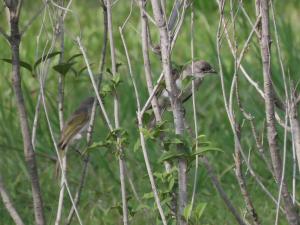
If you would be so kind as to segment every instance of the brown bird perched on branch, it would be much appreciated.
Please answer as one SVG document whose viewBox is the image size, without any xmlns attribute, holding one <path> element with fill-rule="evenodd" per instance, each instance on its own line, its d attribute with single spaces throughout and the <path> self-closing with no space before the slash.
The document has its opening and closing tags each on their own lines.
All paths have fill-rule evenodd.
<svg viewBox="0 0 300 225">
<path fill-rule="evenodd" d="M 77 109 L 73 112 L 65 124 L 62 130 L 58 147 L 60 158 L 61 159 L 64 157 L 65 151 L 68 146 L 73 140 L 81 138 L 81 134 L 87 130 L 88 126 L 91 116 L 93 105 L 95 98 L 93 97 L 89 97 L 82 101 L 81 103 Z M 59 165 L 57 162 L 57 169 L 59 169 Z"/>
<path fill-rule="evenodd" d="M 172 78 L 175 79 L 176 86 L 179 91 L 178 97 L 182 103 L 186 102 L 192 95 L 192 80 L 194 80 L 195 86 L 195 90 L 196 92 L 205 77 L 211 74 L 215 74 L 216 72 L 211 65 L 207 62 L 203 60 L 195 61 L 192 66 L 192 63 L 188 65 L 179 71 L 175 69 L 172 74 Z M 170 103 L 168 91 L 166 89 L 164 84 L 162 83 L 160 88 L 158 88 L 156 95 L 158 99 L 158 103 L 162 114 L 169 106 L 170 108 Z M 151 108 L 151 104 L 148 108 L 149 109 Z M 192 68 L 193 65 L 193 70 Z"/>
</svg>

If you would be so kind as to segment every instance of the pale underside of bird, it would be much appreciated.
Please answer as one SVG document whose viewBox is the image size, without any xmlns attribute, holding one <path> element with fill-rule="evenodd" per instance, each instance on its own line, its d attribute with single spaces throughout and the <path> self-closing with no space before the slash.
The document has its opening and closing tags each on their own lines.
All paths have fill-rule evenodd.
<svg viewBox="0 0 300 225">
<path fill-rule="evenodd" d="M 87 130 L 90 119 L 92 108 L 94 101 L 95 97 L 89 97 L 82 101 L 82 102 L 78 108 L 74 111 L 66 122 L 63 128 L 58 146 L 61 150 L 64 150 L 68 145 L 74 141 L 74 140 L 79 139 L 82 137 L 82 133 L 86 131 Z"/>
<path fill-rule="evenodd" d="M 173 73 L 173 78 L 177 80 L 175 80 L 176 87 L 179 93 L 177 97 L 182 103 L 186 102 L 192 95 L 192 81 L 194 81 L 195 92 L 197 91 L 204 78 L 208 75 L 217 73 L 208 62 L 201 60 L 192 62 L 188 65 L 181 71 Z M 158 99 L 158 103 L 160 108 L 162 112 L 166 109 L 170 107 L 170 103 L 169 94 L 168 90 L 165 87 L 165 85 L 162 85 L 162 89 L 158 90 L 156 95 Z M 152 107 L 150 105 L 149 109 Z"/>
</svg>

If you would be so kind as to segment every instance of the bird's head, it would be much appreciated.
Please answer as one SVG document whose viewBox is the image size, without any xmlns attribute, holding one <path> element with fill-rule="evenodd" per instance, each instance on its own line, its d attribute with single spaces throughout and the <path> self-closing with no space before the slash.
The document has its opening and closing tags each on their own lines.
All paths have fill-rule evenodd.
<svg viewBox="0 0 300 225">
<path fill-rule="evenodd" d="M 206 76 L 207 75 L 211 74 L 215 74 L 217 73 L 209 63 L 203 60 L 198 60 L 200 61 L 194 61 L 194 62 L 192 65 L 192 63 L 187 66 L 186 67 L 183 71 L 183 73 L 182 71 L 183 77 L 192 76 L 193 76 L 196 78 L 202 78 Z M 193 69 L 192 67 L 193 66 Z"/>
</svg>

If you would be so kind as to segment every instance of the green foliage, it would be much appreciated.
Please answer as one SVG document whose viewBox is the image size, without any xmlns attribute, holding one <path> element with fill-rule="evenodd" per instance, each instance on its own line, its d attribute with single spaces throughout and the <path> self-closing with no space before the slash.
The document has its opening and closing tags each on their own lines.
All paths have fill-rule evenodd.
<svg viewBox="0 0 300 225">
<path fill-rule="evenodd" d="M 130 225 L 151 224 L 161 224 L 151 190 L 141 149 L 136 122 L 136 104 L 126 66 L 119 66 L 115 77 L 111 77 L 111 69 L 106 69 L 101 86 L 101 91 L 109 117 L 113 119 L 113 102 L 110 95 L 116 90 L 119 94 L 120 104 L 120 121 L 122 128 L 109 132 L 98 111 L 92 145 L 85 150 L 90 154 L 90 162 L 79 208 L 79 212 L 84 224 L 100 224 L 111 225 L 120 224 L 122 211 L 120 199 L 119 166 L 116 157 L 118 146 L 124 148 L 127 170 L 136 190 L 138 201 L 128 182 Z M 86 1 L 85 4 L 73 2 L 70 9 L 80 18 L 80 27 L 77 19 L 68 14 L 66 18 L 65 48 L 63 64 L 57 61 L 60 51 L 59 46 L 54 46 L 53 53 L 41 56 L 49 50 L 48 41 L 53 32 L 51 25 L 54 19 L 45 16 L 45 20 L 36 20 L 22 38 L 20 50 L 22 81 L 22 86 L 31 128 L 39 90 L 39 81 L 33 77 L 47 59 L 50 63 L 49 75 L 45 85 L 46 103 L 55 137 L 59 136 L 57 105 L 57 73 L 65 75 L 65 119 L 73 111 L 84 97 L 93 94 L 86 71 L 86 66 L 77 46 L 73 42 L 73 35 L 81 35 L 88 54 L 93 72 L 97 75 L 103 36 L 102 25 L 103 21 L 98 1 Z M 217 76 L 204 80 L 196 97 L 196 109 L 199 133 L 206 136 L 200 136 L 195 140 L 187 134 L 182 138 L 174 134 L 170 113 L 166 112 L 162 123 L 151 129 L 145 127 L 141 129 L 146 138 L 148 152 L 158 189 L 169 224 L 174 224 L 174 218 L 171 213 L 172 197 L 171 193 L 177 191 L 177 169 L 173 166 L 171 173 L 165 173 L 163 166 L 164 160 L 174 164 L 179 157 L 187 157 L 189 164 L 189 194 L 192 190 L 195 158 L 204 155 L 210 159 L 229 197 L 240 211 L 244 211 L 245 207 L 233 170 L 233 138 L 224 107 L 220 83 Z M 26 224 L 33 224 L 31 191 L 28 185 L 28 174 L 24 158 L 22 137 L 11 82 L 11 59 L 9 46 L 1 36 L 0 47 L 1 51 L 0 92 L 0 167 L 7 189 Z M 298 80 L 299 76 L 300 27 L 299 22 L 299 0 L 290 1 L 274 1 L 277 18 L 280 42 L 286 71 L 291 80 Z M 55 153 L 43 111 L 41 108 L 37 133 L 36 151 L 43 198 L 46 211 L 47 224 L 53 224 L 55 215 L 60 186 L 53 176 L 55 165 L 52 159 Z M 228 211 L 208 178 L 205 170 L 200 164 L 195 203 L 193 207 L 188 206 L 183 216 L 193 225 L 236 223 L 233 217 Z M 218 24 L 217 6 L 214 1 L 194 1 L 195 9 L 195 58 L 207 60 L 217 68 L 215 34 Z M 143 104 L 148 96 L 145 83 L 140 40 L 140 20 L 139 9 L 135 6 L 131 17 L 124 32 L 132 64 L 133 74 L 136 79 L 141 101 Z M 243 76 L 239 76 L 241 100 L 244 106 L 256 119 L 258 133 L 264 133 L 264 105 L 259 95 L 248 83 Z M 271 176 L 255 149 L 248 122 L 244 122 L 242 143 L 246 150 L 250 149 L 249 157 L 255 170 L 272 193 L 279 192 Z M 272 202 L 261 190 L 245 169 L 248 188 L 263 224 L 273 224 L 276 209 Z M 184 22 L 172 54 L 173 68 L 180 70 L 191 60 L 190 45 L 190 10 L 187 10 L 187 18 Z M 243 64 L 253 79 L 262 87 L 261 62 L 258 40 L 254 37 L 247 50 Z M 72 193 L 77 187 L 82 168 L 82 157 L 73 150 L 85 148 L 85 141 L 81 140 L 72 145 L 68 154 L 68 175 Z M 229 92 L 233 71 L 233 59 L 225 40 L 223 40 L 221 60 L 223 65 L 225 88 Z M 240 10 L 236 16 L 236 27 L 239 53 L 243 42 L 252 28 Z M 130 4 L 118 0 L 113 8 L 113 24 L 115 29 L 122 24 L 130 11 Z M 279 93 L 283 93 L 281 73 L 274 46 L 272 43 L 272 68 L 274 85 Z M 19 26 L 23 27 L 39 6 L 32 1 L 24 2 Z M 126 60 L 118 31 L 114 29 L 117 60 L 125 65 Z M 150 52 L 152 73 L 155 80 L 161 72 L 160 59 Z M 184 104 L 187 123 L 192 127 L 193 117 L 191 101 Z M 0 212 L 1 224 L 14 224 L 1 203 Z M 243 1 L 251 20 L 254 21 L 254 1 Z M 159 34 L 150 22 L 151 41 L 158 43 Z M 0 26 L 8 33 L 5 13 L 1 14 Z M 34 41 L 43 23 L 43 29 L 38 46 Z M 152 117 L 151 112 L 147 112 L 143 117 L 145 126 Z M 178 153 L 175 144 L 182 144 L 187 151 Z M 105 68 L 110 68 L 110 56 L 108 51 Z M 164 145 L 159 145 L 159 139 L 161 134 L 165 137 Z M 166 1 L 168 14 L 173 1 Z M 65 209 L 71 208 L 70 201 L 65 200 Z M 279 224 L 287 224 L 281 213 Z M 286 174 L 291 174 L 292 167 L 287 165 Z M 291 151 L 287 153 L 287 161 L 292 159 Z M 291 177 L 286 176 L 287 183 L 292 184 Z M 283 133 L 283 129 L 278 127 L 279 137 Z M 229 8 L 225 8 L 225 15 L 228 16 Z M 270 23 L 272 35 L 275 30 Z M 67 209 L 62 217 L 67 217 Z M 269 157 L 267 147 L 265 154 Z M 232 29 L 230 20 L 228 26 Z M 242 118 L 237 114 L 237 120 Z M 151 10 L 150 3 L 147 9 Z"/>
<path fill-rule="evenodd" d="M 105 148 L 110 151 L 114 151 L 118 156 L 120 153 L 118 150 L 122 149 L 127 147 L 129 143 L 129 137 L 128 133 L 125 129 L 121 128 L 117 128 L 119 129 L 115 129 L 108 134 L 104 141 L 95 142 L 90 145 L 84 152 L 84 155 L 88 151 L 92 149 Z"/>
</svg>

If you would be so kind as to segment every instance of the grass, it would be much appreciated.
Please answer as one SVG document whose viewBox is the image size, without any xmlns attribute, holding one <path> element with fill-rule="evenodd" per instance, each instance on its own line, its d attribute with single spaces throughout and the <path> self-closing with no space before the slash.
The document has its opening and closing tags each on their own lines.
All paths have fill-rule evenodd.
<svg viewBox="0 0 300 225">
<path fill-rule="evenodd" d="M 33 224 L 31 191 L 23 152 L 22 140 L 11 82 L 10 65 L 0 60 L 1 67 L 0 76 L 0 170 L 6 185 L 18 211 L 26 224 Z M 223 102 L 219 77 L 212 77 L 205 81 L 197 94 L 197 109 L 200 134 L 204 134 L 215 146 L 223 150 L 223 153 L 209 153 L 208 155 L 230 199 L 243 215 L 247 212 L 234 174 L 233 139 Z M 119 212 L 120 200 L 120 190 L 118 162 L 114 152 L 103 149 L 91 150 L 91 160 L 88 170 L 88 176 L 79 209 L 84 224 L 121 224 L 121 217 Z M 120 1 L 113 6 L 114 39 L 115 37 L 117 59 L 122 65 L 119 72 L 122 78 L 122 82 L 118 90 L 120 95 L 121 107 L 121 126 L 129 132 L 129 144 L 126 150 L 126 160 L 128 169 L 140 197 L 151 191 L 144 164 L 141 151 L 133 151 L 138 135 L 135 122 L 135 100 L 126 65 L 126 58 L 117 28 L 123 23 L 129 12 L 129 4 Z M 75 1 L 72 6 L 73 14 L 69 14 L 66 23 L 66 33 L 65 46 L 67 59 L 80 51 L 74 43 L 74 37 L 81 35 L 94 71 L 97 72 L 102 42 L 102 14 L 97 1 L 86 1 L 86 5 Z M 287 74 L 297 83 L 299 75 L 299 46 L 300 46 L 299 1 L 291 0 L 286 2 L 276 1 L 275 6 L 280 40 Z M 216 49 L 215 39 L 218 22 L 217 5 L 212 1 L 204 1 L 200 3 L 196 2 L 195 17 L 195 50 L 196 58 L 205 59 L 217 67 Z M 205 169 L 200 165 L 196 202 L 208 203 L 200 220 L 194 224 L 234 224 L 235 220 L 226 208 L 207 176 Z M 54 177 L 55 163 L 38 153 L 37 158 L 42 192 L 48 224 L 53 224 L 55 216 L 59 189 L 58 182 Z M 144 102 L 147 97 L 144 78 L 139 31 L 140 26 L 138 9 L 135 5 L 133 14 L 125 31 L 125 35 L 136 79 Z M 69 115 L 84 97 L 93 93 L 86 71 L 76 78 L 72 73 L 66 74 L 65 100 L 65 117 Z M 46 31 L 41 35 L 40 45 L 36 46 L 36 39 L 41 23 L 40 19 L 36 20 L 22 39 L 21 50 L 21 59 L 32 64 L 37 60 L 36 49 L 39 48 L 38 54 L 40 57 L 47 41 L 51 36 L 50 20 L 46 14 L 45 27 Z M 250 175 L 246 173 L 247 183 L 256 208 L 263 224 L 273 224 L 276 211 L 275 207 L 270 200 L 261 190 Z M 155 209 L 153 199 L 142 199 L 142 205 L 136 201 L 128 184 L 128 192 L 130 196 L 129 205 L 132 210 L 131 224 L 158 224 L 158 213 Z M 245 149 L 251 151 L 251 159 L 255 170 L 272 193 L 277 197 L 277 188 L 258 155 L 247 121 L 243 128 L 243 137 L 242 142 Z M 264 103 L 257 93 L 241 76 L 241 99 L 245 106 L 255 117 L 258 129 L 262 132 L 264 121 Z M 46 86 L 47 104 L 57 139 L 59 135 L 57 107 L 57 84 L 58 74 L 50 67 Z M 22 69 L 22 83 L 30 124 L 32 124 L 39 88 L 38 79 Z M 189 15 L 184 23 L 171 59 L 180 65 L 190 61 L 190 48 Z M 262 86 L 262 72 L 259 45 L 255 39 L 250 46 L 243 64 L 252 77 Z M 41 111 L 37 137 L 36 152 L 49 156 L 55 155 L 45 120 L 44 112 Z M 73 151 L 69 155 L 68 173 L 72 192 L 77 187 L 82 163 L 80 155 Z M 224 40 L 222 51 L 222 62 L 224 66 L 226 90 L 229 90 L 233 72 L 233 59 Z M 238 43 L 240 49 L 251 29 L 240 11 L 236 27 Z M 282 78 L 276 55 L 275 45 L 272 45 L 273 69 L 273 78 L 277 92 L 283 94 Z M 148 145 L 151 162 L 155 172 L 163 172 L 163 165 L 157 162 L 160 154 L 157 150 L 157 144 L 149 141 Z M 94 141 L 104 140 L 108 132 L 99 116 L 96 121 Z M 21 26 L 27 22 L 34 11 L 30 2 L 26 2 L 22 11 Z M 10 58 L 9 46 L 1 36 L 0 42 L 1 58 Z M 13 223 L 1 202 L 0 207 L 1 224 Z M 153 74 L 157 77 L 161 70 L 159 61 L 151 54 Z M 254 3 L 244 3 L 252 19 L 254 17 Z M 192 122 L 191 104 L 187 103 L 186 108 L 188 122 Z M 189 174 L 189 190 L 192 190 L 194 169 L 192 167 Z M 111 98 L 106 98 L 105 103 L 111 116 L 112 108 Z M 84 66 L 83 58 L 77 58 L 76 70 Z M 287 165 L 287 181 L 291 184 L 291 165 Z M 278 126 L 281 146 L 283 142 L 283 129 Z M 158 36 L 152 27 L 153 40 L 157 42 Z M 279 224 L 287 224 L 282 213 Z M 108 51 L 106 68 L 110 67 L 110 57 Z M 0 23 L 4 28 L 8 26 L 3 18 Z M 66 198 L 66 209 L 70 208 L 70 201 Z M 289 145 L 288 152 L 288 160 L 292 159 Z M 52 66 L 56 64 L 58 58 L 53 58 Z M 79 146 L 84 147 L 86 142 L 80 141 Z M 2 9 L 0 16 L 6 18 Z M 237 117 L 242 123 L 242 118 L 238 113 Z M 139 208 L 146 207 L 146 213 Z M 59 46 L 55 46 L 55 50 L 59 50 Z M 77 224 L 76 219 L 72 224 Z M 104 82 L 107 82 L 107 74 Z"/>
</svg>

